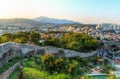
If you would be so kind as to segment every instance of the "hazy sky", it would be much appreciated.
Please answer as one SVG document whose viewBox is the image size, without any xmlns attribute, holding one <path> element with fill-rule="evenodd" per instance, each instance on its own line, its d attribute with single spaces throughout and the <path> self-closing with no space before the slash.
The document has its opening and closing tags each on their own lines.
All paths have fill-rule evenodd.
<svg viewBox="0 0 120 79">
<path fill-rule="evenodd" d="M 84 23 L 120 23 L 120 0 L 0 0 L 0 18 L 33 18 L 41 16 L 46 16 L 52 18 L 56 18 L 72 20 L 77 21 Z"/>
</svg>

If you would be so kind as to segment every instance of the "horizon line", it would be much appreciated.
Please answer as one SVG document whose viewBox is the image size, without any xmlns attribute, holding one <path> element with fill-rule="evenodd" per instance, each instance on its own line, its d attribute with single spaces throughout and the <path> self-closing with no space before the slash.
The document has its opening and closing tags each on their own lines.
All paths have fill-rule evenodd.
<svg viewBox="0 0 120 79">
<path fill-rule="evenodd" d="M 70 21 L 77 22 L 81 24 L 117 24 L 118 25 L 119 24 L 120 26 L 120 23 L 116 23 L 108 22 L 102 22 L 90 23 L 85 23 L 80 21 L 76 21 L 71 19 L 65 19 L 64 17 L 64 19 L 52 17 L 44 16 L 40 16 L 36 17 L 32 18 L 34 17 L 16 17 L 4 18 L 0 18 L 0 20 L 4 19 L 2 20 L 13 19 L 30 19 L 31 20 L 36 18 L 43 17 L 54 19 L 62 20 L 66 20 Z"/>
</svg>

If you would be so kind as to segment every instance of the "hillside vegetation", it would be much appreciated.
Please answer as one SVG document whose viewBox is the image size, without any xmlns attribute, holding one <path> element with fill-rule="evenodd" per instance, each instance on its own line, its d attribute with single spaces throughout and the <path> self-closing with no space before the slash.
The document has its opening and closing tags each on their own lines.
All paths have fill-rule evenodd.
<svg viewBox="0 0 120 79">
<path fill-rule="evenodd" d="M 87 52 L 91 51 L 96 50 L 98 46 L 98 42 L 96 38 L 91 37 L 83 33 L 66 33 L 59 38 L 49 38 L 45 41 L 45 45 L 58 47 L 62 48 L 69 49 L 81 52 Z"/>
</svg>

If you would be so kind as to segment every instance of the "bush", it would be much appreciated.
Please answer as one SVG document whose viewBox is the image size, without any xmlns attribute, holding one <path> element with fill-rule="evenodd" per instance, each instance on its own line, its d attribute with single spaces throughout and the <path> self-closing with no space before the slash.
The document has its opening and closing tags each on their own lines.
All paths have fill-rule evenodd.
<svg viewBox="0 0 120 79">
<path fill-rule="evenodd" d="M 101 72 L 104 73 L 109 74 L 111 69 L 112 71 L 117 70 L 115 68 L 109 65 L 105 65 L 107 66 L 104 66 Z"/>
</svg>

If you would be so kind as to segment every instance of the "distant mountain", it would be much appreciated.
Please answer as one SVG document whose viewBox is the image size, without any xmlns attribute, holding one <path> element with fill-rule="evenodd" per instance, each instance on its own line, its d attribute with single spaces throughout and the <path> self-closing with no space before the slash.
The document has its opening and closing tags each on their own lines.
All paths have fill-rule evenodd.
<svg viewBox="0 0 120 79">
<path fill-rule="evenodd" d="M 12 26 L 26 27 L 29 28 L 40 27 L 42 30 L 42 28 L 55 27 L 56 25 L 57 24 L 81 24 L 78 22 L 70 21 L 66 20 L 62 20 L 50 18 L 44 17 L 38 17 L 40 18 L 30 19 L 17 18 L 11 19 L 0 19 L 0 27 L 4 27 L 7 26 L 5 27 Z M 60 27 L 60 25 L 58 25 L 56 26 Z"/>
<path fill-rule="evenodd" d="M 33 20 L 41 23 L 45 23 L 58 24 L 71 24 L 76 23 L 81 24 L 79 22 L 75 22 L 71 20 L 58 19 L 45 17 L 44 16 L 40 16 L 42 17 L 34 18 Z"/>
<path fill-rule="evenodd" d="M 21 26 L 40 26 L 41 24 L 41 23 L 28 19 L 18 18 L 14 18 L 16 19 L 0 19 L 0 25 L 8 25 Z"/>
</svg>

